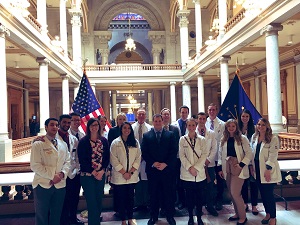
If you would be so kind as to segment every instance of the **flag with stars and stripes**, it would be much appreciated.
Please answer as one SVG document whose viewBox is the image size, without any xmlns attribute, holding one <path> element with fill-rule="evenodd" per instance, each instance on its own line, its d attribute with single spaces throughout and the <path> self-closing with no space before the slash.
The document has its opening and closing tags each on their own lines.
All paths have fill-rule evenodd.
<svg viewBox="0 0 300 225">
<path fill-rule="evenodd" d="M 86 127 L 87 121 L 91 118 L 95 117 L 96 118 L 100 115 L 104 115 L 104 111 L 96 97 L 94 92 L 87 77 L 85 73 L 84 73 L 80 83 L 79 89 L 77 95 L 73 104 L 72 103 L 71 111 L 79 114 L 81 118 L 81 127 L 84 132 L 86 131 Z M 107 124 L 106 129 L 111 127 L 111 126 L 107 121 Z"/>
</svg>

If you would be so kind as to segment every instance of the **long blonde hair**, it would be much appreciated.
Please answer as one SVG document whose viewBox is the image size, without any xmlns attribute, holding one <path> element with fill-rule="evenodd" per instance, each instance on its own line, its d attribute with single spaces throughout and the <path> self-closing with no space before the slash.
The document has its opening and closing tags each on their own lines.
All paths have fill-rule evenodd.
<svg viewBox="0 0 300 225">
<path fill-rule="evenodd" d="M 241 145 L 242 140 L 241 136 L 241 132 L 240 132 L 237 120 L 231 119 L 229 119 L 225 124 L 225 129 L 223 133 L 223 135 L 221 139 L 221 146 L 223 146 L 225 142 L 227 142 L 230 136 L 230 134 L 228 130 L 228 126 L 232 123 L 234 123 L 236 126 L 236 130 L 234 134 L 234 137 L 235 141 L 239 144 L 237 145 Z"/>
<path fill-rule="evenodd" d="M 266 143 L 270 143 L 272 139 L 272 135 L 273 136 L 271 127 L 270 122 L 266 119 L 264 118 L 260 118 L 257 123 L 258 124 L 261 120 L 264 124 L 265 122 L 266 127 L 265 140 Z M 257 125 L 256 125 L 254 137 L 258 137 L 259 135 L 259 131 L 257 129 Z"/>
</svg>

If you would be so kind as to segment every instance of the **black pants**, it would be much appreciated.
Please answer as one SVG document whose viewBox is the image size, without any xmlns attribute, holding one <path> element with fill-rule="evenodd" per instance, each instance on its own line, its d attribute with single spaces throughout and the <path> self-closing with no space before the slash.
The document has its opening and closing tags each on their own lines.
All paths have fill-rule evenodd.
<svg viewBox="0 0 300 225">
<path fill-rule="evenodd" d="M 215 169 L 217 184 L 217 190 L 216 201 L 218 202 L 222 202 L 223 200 L 223 194 L 224 190 L 225 180 L 220 177 L 218 173 L 219 170 L 216 168 L 218 168 L 217 163 L 219 162 L 215 161 Z"/>
<path fill-rule="evenodd" d="M 248 191 L 248 184 L 250 184 L 250 191 L 251 205 L 253 206 L 257 206 L 258 202 L 258 189 L 257 185 L 255 181 L 251 181 L 249 177 L 247 180 L 246 178 L 242 187 L 242 191 L 241 191 L 243 199 L 245 204 L 247 204 L 249 200 Z"/>
<path fill-rule="evenodd" d="M 166 211 L 166 217 L 173 217 L 174 213 L 174 188 L 174 182 L 175 178 L 174 171 L 169 170 L 166 168 L 165 170 L 161 171 L 157 170 L 158 169 L 153 168 L 151 172 L 147 173 L 148 179 L 149 188 L 150 200 L 150 214 L 152 218 L 157 219 L 158 217 L 159 210 L 160 204 L 160 196 L 164 196 L 163 201 L 163 205 Z"/>
<path fill-rule="evenodd" d="M 205 194 L 204 198 L 205 200 L 205 204 L 208 206 L 206 207 L 212 208 L 214 204 L 215 199 L 215 195 L 214 182 L 216 175 L 215 177 L 215 172 L 214 167 L 208 167 L 208 173 L 211 180 L 208 184 L 206 181 L 205 188 Z"/>
<path fill-rule="evenodd" d="M 114 196 L 116 200 L 118 203 L 118 210 L 120 217 L 120 218 L 122 221 L 127 219 L 132 219 L 133 217 L 134 197 L 134 192 L 135 184 L 130 184 L 118 185 L 114 184 Z"/>
<path fill-rule="evenodd" d="M 201 217 L 202 208 L 204 200 L 204 190 L 207 182 L 205 179 L 204 181 L 198 182 L 182 181 L 184 185 L 183 185 L 185 189 L 186 193 L 186 203 L 189 214 L 189 218 L 193 216 L 193 211 L 195 206 L 196 208 L 196 213 L 197 217 Z"/>
<path fill-rule="evenodd" d="M 176 191 L 177 193 L 177 200 L 178 204 L 183 204 L 181 205 L 185 206 L 185 201 L 186 197 L 185 190 L 182 186 L 180 178 L 180 174 L 181 162 L 179 158 L 177 158 L 176 165 L 176 190 L 174 199 L 176 202 Z"/>
<path fill-rule="evenodd" d="M 81 185 L 80 180 L 80 176 L 78 173 L 73 179 L 67 178 L 66 181 L 66 194 L 65 196 L 64 203 L 60 220 L 61 221 L 61 225 L 69 224 L 69 221 L 73 221 L 72 222 L 76 221 L 77 217 L 77 208 L 79 200 L 79 196 Z"/>
</svg>

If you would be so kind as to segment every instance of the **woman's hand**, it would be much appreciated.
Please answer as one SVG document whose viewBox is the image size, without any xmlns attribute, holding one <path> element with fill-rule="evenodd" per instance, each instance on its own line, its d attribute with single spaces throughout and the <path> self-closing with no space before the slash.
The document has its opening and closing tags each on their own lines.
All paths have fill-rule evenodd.
<svg viewBox="0 0 300 225">
<path fill-rule="evenodd" d="M 271 170 L 265 170 L 264 175 L 265 178 L 267 182 L 270 182 L 271 180 Z"/>
<path fill-rule="evenodd" d="M 254 176 L 255 171 L 253 166 L 251 165 L 250 164 L 249 168 L 251 176 L 255 177 Z"/>
<path fill-rule="evenodd" d="M 196 177 L 198 173 L 198 172 L 192 165 L 189 169 L 189 171 L 191 175 Z"/>
<path fill-rule="evenodd" d="M 224 176 L 223 171 L 219 171 L 218 173 L 221 178 L 224 179 Z"/>
<path fill-rule="evenodd" d="M 131 174 L 126 172 L 123 174 L 123 178 L 126 180 L 129 180 L 131 178 Z"/>
</svg>

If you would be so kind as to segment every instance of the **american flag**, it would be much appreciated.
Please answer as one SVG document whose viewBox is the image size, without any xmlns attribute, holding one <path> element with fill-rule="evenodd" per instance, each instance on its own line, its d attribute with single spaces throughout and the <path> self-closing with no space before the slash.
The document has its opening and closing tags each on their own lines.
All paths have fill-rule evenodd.
<svg viewBox="0 0 300 225">
<path fill-rule="evenodd" d="M 80 114 L 81 120 L 81 126 L 84 132 L 86 132 L 86 124 L 89 119 L 94 117 L 96 118 L 100 115 L 104 115 L 104 112 L 94 93 L 89 81 L 85 73 L 84 73 L 80 83 L 79 89 L 77 95 L 73 104 L 72 103 L 71 111 L 75 112 L 79 114 Z M 111 128 L 111 124 L 107 122 L 107 124 L 106 128 Z"/>
</svg>

